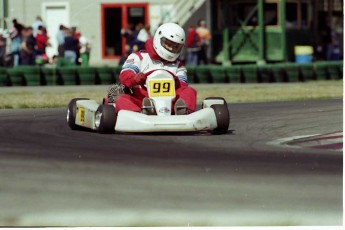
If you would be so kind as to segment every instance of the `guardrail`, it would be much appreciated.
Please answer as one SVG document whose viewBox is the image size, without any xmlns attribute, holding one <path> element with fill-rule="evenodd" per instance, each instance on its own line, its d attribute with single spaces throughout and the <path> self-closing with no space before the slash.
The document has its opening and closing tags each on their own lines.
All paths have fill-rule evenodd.
<svg viewBox="0 0 345 230">
<path fill-rule="evenodd" d="M 209 65 L 194 67 L 187 67 L 189 83 L 256 83 L 291 82 L 301 82 L 311 80 L 320 80 L 343 79 L 343 61 L 325 61 L 323 62 L 315 62 L 311 64 L 298 64 L 292 63 L 270 64 L 261 66 L 253 65 L 244 65 L 222 66 Z M 83 85 L 104 84 L 108 85 L 118 82 L 118 76 L 122 67 L 65 67 L 54 68 L 44 67 L 21 66 L 14 68 L 0 68 L 0 86 L 29 86 L 52 85 Z"/>
</svg>

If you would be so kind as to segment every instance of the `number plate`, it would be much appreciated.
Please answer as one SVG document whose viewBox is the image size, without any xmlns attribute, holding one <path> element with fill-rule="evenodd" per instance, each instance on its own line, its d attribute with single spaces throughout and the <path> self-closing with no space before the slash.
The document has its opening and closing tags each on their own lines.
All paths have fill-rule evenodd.
<svg viewBox="0 0 345 230">
<path fill-rule="evenodd" d="M 78 119 L 82 125 L 85 121 L 85 109 L 83 107 L 79 107 L 78 110 L 77 115 Z"/>
<path fill-rule="evenodd" d="M 150 92 L 150 97 L 175 97 L 174 81 L 172 80 L 152 80 L 149 82 Z"/>
</svg>

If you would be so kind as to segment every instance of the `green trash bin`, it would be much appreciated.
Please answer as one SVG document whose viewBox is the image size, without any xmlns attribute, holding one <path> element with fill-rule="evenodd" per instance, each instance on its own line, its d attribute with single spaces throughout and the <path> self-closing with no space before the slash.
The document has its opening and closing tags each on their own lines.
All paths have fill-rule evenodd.
<svg viewBox="0 0 345 230">
<path fill-rule="evenodd" d="M 314 63 L 313 62 L 315 74 L 317 79 L 322 80 L 326 80 L 330 79 L 330 78 L 328 70 L 328 62 L 323 61 L 319 61 Z"/>
<path fill-rule="evenodd" d="M 258 69 L 257 65 L 243 65 L 242 68 L 245 83 L 255 83 L 259 82 L 258 75 Z"/>
<path fill-rule="evenodd" d="M 113 68 L 113 72 L 115 83 L 119 82 L 119 76 L 122 70 L 122 66 L 117 66 Z"/>
<path fill-rule="evenodd" d="M 290 82 L 297 82 L 302 80 L 300 74 L 300 70 L 299 65 L 292 63 L 284 63 L 284 68 L 286 72 L 287 76 L 287 81 Z"/>
<path fill-rule="evenodd" d="M 225 68 L 222 66 L 209 66 L 209 70 L 211 75 L 212 81 L 214 83 L 224 83 L 228 82 L 228 81 Z"/>
<path fill-rule="evenodd" d="M 22 72 L 27 86 L 36 86 L 41 85 L 41 80 L 40 67 L 38 66 L 18 66 L 14 68 L 17 69 Z"/>
<path fill-rule="evenodd" d="M 258 77 L 258 82 L 263 83 L 267 83 L 274 82 L 272 68 L 271 70 L 271 65 L 267 64 L 266 65 L 260 66 L 258 66 L 258 73 L 257 71 Z"/>
<path fill-rule="evenodd" d="M 242 72 L 242 68 L 243 67 L 234 65 L 232 66 L 225 67 L 225 69 L 228 81 L 231 83 L 239 83 L 244 82 L 243 74 Z"/>
<path fill-rule="evenodd" d="M 316 77 L 314 69 L 314 65 L 312 64 L 300 64 L 299 66 L 301 74 L 301 78 L 303 81 L 316 80 Z"/>
<path fill-rule="evenodd" d="M 91 67 L 80 67 L 76 68 L 76 69 L 78 76 L 80 85 L 94 85 L 96 82 L 96 72 L 95 68 Z"/>
<path fill-rule="evenodd" d="M 279 83 L 282 82 L 286 82 L 288 81 L 286 71 L 283 64 L 272 64 L 271 63 L 270 68 L 272 72 L 272 81 L 275 82 Z"/>
<path fill-rule="evenodd" d="M 331 79 L 335 79 L 335 80 L 344 78 L 343 77 L 343 61 L 328 61 L 328 69 L 330 76 Z"/>
<path fill-rule="evenodd" d="M 96 83 L 99 84 L 103 84 L 107 85 L 115 83 L 114 75 L 113 70 L 112 68 L 108 67 L 98 67 L 96 70 L 96 77 L 97 75 Z"/>
<path fill-rule="evenodd" d="M 7 72 L 8 75 L 12 86 L 25 86 L 26 84 L 26 82 L 23 74 L 22 71 L 21 71 L 16 68 L 9 68 L 8 67 Z"/>
<path fill-rule="evenodd" d="M 10 84 L 10 80 L 8 76 L 6 68 L 0 67 L 0 86 L 9 86 Z"/>
<path fill-rule="evenodd" d="M 58 68 L 58 75 L 60 79 L 59 80 L 59 84 L 66 85 L 76 85 L 77 83 L 76 67 L 72 67 L 73 66 L 69 67 L 64 67 Z"/>
<path fill-rule="evenodd" d="M 195 73 L 196 79 L 195 77 L 196 83 L 211 83 L 212 81 L 212 79 L 209 66 L 199 66 L 195 68 Z"/>
<path fill-rule="evenodd" d="M 58 77 L 57 70 L 56 68 L 42 67 L 41 70 L 42 78 L 44 79 L 45 85 L 56 85 L 57 83 Z"/>
<path fill-rule="evenodd" d="M 196 83 L 196 78 L 195 67 L 191 66 L 188 66 L 186 67 L 187 71 L 187 78 L 189 83 Z"/>
</svg>

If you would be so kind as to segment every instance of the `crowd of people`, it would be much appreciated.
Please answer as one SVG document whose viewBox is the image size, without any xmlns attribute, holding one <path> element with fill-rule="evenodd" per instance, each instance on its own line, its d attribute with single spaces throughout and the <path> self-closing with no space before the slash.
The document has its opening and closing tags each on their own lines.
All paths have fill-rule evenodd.
<svg viewBox="0 0 345 230">
<path fill-rule="evenodd" d="M 207 29 L 205 20 L 199 20 L 197 26 L 193 25 L 189 26 L 187 33 L 185 48 L 184 52 L 181 53 L 180 59 L 186 62 L 186 65 L 195 66 L 209 63 L 208 58 L 208 48 L 210 44 L 212 37 L 210 31 Z M 150 24 L 144 26 L 141 22 L 135 25 L 129 23 L 128 28 L 121 29 L 121 33 L 126 39 L 126 50 L 125 54 L 121 58 L 119 64 L 122 65 L 128 56 L 130 54 L 139 50 L 144 49 L 144 45 L 147 40 L 152 37 L 151 28 Z M 158 25 L 161 26 L 162 24 Z"/>
<path fill-rule="evenodd" d="M 56 63 L 60 57 L 68 60 L 71 64 L 84 65 L 88 65 L 90 50 L 90 44 L 84 35 L 83 37 L 80 32 L 77 31 L 76 27 L 69 28 L 63 25 L 59 25 L 59 30 L 55 38 L 51 38 L 48 36 L 46 23 L 42 20 L 41 16 L 37 16 L 35 22 L 30 26 L 25 26 L 16 19 L 12 20 L 13 25 L 8 32 L 7 37 L 4 29 L 0 34 L 0 66 L 9 66 L 32 65 L 48 63 L 49 59 L 46 52 L 46 48 L 51 46 L 50 39 L 56 39 L 58 46 L 56 53 L 52 58 L 51 61 Z M 6 52 L 6 43 L 8 36 L 11 43 L 9 52 Z"/>
</svg>

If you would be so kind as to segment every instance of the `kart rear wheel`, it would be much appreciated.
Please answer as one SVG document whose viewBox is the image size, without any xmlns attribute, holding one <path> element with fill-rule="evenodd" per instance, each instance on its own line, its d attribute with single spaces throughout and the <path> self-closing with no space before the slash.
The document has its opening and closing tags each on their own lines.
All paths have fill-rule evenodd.
<svg viewBox="0 0 345 230">
<path fill-rule="evenodd" d="M 217 135 L 221 134 L 225 134 L 227 133 L 230 122 L 230 114 L 228 109 L 227 104 L 219 105 L 221 104 L 213 104 L 215 105 L 211 105 L 211 107 L 214 111 L 216 116 L 217 124 L 217 128 L 214 129 L 212 133 Z"/>
<path fill-rule="evenodd" d="M 69 126 L 72 130 L 77 130 L 75 129 L 81 128 L 75 124 L 76 117 L 77 111 L 77 107 L 76 102 L 80 100 L 89 100 L 89 98 L 74 98 L 69 102 L 67 110 L 67 122 Z"/>
<path fill-rule="evenodd" d="M 95 114 L 95 124 L 96 130 L 100 133 L 104 134 L 105 133 L 113 133 L 114 131 L 115 126 L 117 117 L 117 114 L 114 106 L 110 105 L 100 105 L 97 110 Z"/>
</svg>

